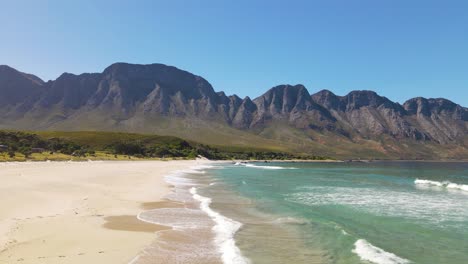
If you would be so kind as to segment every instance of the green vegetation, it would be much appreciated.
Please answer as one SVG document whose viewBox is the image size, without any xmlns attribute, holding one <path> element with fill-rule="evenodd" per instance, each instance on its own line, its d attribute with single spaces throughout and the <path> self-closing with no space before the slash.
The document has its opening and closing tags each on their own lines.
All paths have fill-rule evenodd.
<svg viewBox="0 0 468 264">
<path fill-rule="evenodd" d="M 52 138 L 47 140 L 42 138 L 35 134 L 22 132 L 10 132 L 0 131 L 0 145 L 2 146 L 0 149 L 1 152 L 7 152 L 10 158 L 14 158 L 18 153 L 22 155 L 26 158 L 28 158 L 34 153 L 50 152 L 50 154 L 58 152 L 65 155 L 80 156 L 91 155 L 95 152 L 87 146 L 77 144 L 73 142 L 60 139 L 61 138 Z"/>
<path fill-rule="evenodd" d="M 253 148 L 233 147 L 215 147 L 187 141 L 176 137 L 112 132 L 32 132 L 0 131 L 0 161 L 17 160 L 84 160 L 88 159 L 97 160 L 157 159 L 193 159 L 200 155 L 209 159 L 224 160 L 238 159 L 247 160 L 276 160 L 305 159 L 324 160 L 330 158 L 307 155 L 295 155 L 285 152 L 278 152 Z"/>
</svg>

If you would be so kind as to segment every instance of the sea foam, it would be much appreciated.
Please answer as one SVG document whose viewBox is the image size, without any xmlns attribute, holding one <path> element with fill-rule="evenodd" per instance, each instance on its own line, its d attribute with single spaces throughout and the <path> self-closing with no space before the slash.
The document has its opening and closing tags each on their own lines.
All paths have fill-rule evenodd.
<svg viewBox="0 0 468 264">
<path fill-rule="evenodd" d="M 367 261 L 378 264 L 404 264 L 411 263 L 411 261 L 400 257 L 392 253 L 384 251 L 384 250 L 373 245 L 363 239 L 360 239 L 355 242 L 355 249 L 352 250 L 352 252 L 358 255 L 362 260 Z"/>
<path fill-rule="evenodd" d="M 274 170 L 291 169 L 296 169 L 298 168 L 290 167 L 272 166 L 268 166 L 258 165 L 247 163 L 242 163 L 238 162 L 234 164 L 237 166 L 243 166 L 251 168 L 264 169 Z"/>
<path fill-rule="evenodd" d="M 439 192 L 435 193 L 419 192 L 411 192 L 404 190 L 393 190 L 385 188 L 378 189 L 354 187 L 312 186 L 300 187 L 301 192 L 292 193 L 285 196 L 285 200 L 309 206 L 321 206 L 338 205 L 369 212 L 373 214 L 383 216 L 400 217 L 423 220 L 423 223 L 428 223 L 446 226 L 460 227 L 468 217 L 468 200 L 463 197 L 467 193 L 458 191 L 449 193 Z"/>
<path fill-rule="evenodd" d="M 300 225 L 304 225 L 309 223 L 310 222 L 304 219 L 302 219 L 291 217 L 280 217 L 271 222 L 271 223 L 276 224 L 291 224 Z"/>
<path fill-rule="evenodd" d="M 190 229 L 209 228 L 212 224 L 210 220 L 206 215 L 206 213 L 198 209 L 180 208 L 159 208 L 139 213 L 136 217 L 140 220 L 149 223 L 171 227 L 178 230 Z"/>
<path fill-rule="evenodd" d="M 433 186 L 455 190 L 468 191 L 468 185 L 454 183 L 447 181 L 440 182 L 438 181 L 434 181 L 421 179 L 417 179 L 413 182 L 417 185 L 420 185 Z"/>
<path fill-rule="evenodd" d="M 200 206 L 201 210 L 205 212 L 216 224 L 213 228 L 216 234 L 216 243 L 222 256 L 223 263 L 228 264 L 246 264 L 251 262 L 242 255 L 239 248 L 235 245 L 234 235 L 240 228 L 242 224 L 224 216 L 214 211 L 209 207 L 212 201 L 210 198 L 202 196 L 197 193 L 197 188 L 193 187 L 190 189 L 190 193 L 192 193 L 194 199 L 200 202 Z"/>
</svg>

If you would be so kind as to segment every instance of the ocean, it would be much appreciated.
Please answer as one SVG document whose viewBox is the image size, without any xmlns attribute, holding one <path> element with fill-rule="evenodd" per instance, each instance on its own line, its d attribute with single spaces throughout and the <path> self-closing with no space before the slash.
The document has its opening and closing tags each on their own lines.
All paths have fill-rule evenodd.
<svg viewBox="0 0 468 264">
<path fill-rule="evenodd" d="M 191 248 L 178 263 L 294 263 L 366 263 L 389 264 L 420 263 L 468 264 L 468 163 L 420 162 L 381 162 L 353 163 L 274 163 L 222 164 L 211 166 L 203 166 L 169 176 L 167 180 L 176 187 L 169 199 L 191 205 L 181 209 L 160 209 L 143 213 L 141 219 L 156 223 L 172 221 L 176 231 L 189 237 L 188 242 L 172 249 Z M 155 252 L 161 253 L 161 239 Z M 168 220 L 166 216 L 171 214 L 175 217 Z M 200 237 L 204 237 L 203 243 L 198 242 Z M 170 256 L 171 250 L 163 251 Z"/>
</svg>

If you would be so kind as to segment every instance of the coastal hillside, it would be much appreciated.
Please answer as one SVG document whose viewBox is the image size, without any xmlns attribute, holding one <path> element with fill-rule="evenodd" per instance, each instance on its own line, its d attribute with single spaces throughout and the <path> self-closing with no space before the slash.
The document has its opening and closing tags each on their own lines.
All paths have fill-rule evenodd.
<svg viewBox="0 0 468 264">
<path fill-rule="evenodd" d="M 0 161 L 40 161 L 51 160 L 55 161 L 66 160 L 113 160 L 158 159 L 194 159 L 201 156 L 209 159 L 220 160 L 310 160 L 323 160 L 332 158 L 309 155 L 300 155 L 284 152 L 272 151 L 267 149 L 230 147 L 222 146 L 210 146 L 191 141 L 191 142 L 176 137 L 115 132 L 89 132 L 85 131 L 71 132 L 44 131 L 40 132 L 0 131 Z"/>
<path fill-rule="evenodd" d="M 116 62 L 101 73 L 87 73 L 79 75 L 65 73 L 55 80 L 46 82 L 31 74 L 21 72 L 8 66 L 0 66 L 0 129 L 51 131 L 114 131 L 169 135 L 210 145 L 236 147 L 252 147 L 277 151 L 293 152 L 308 155 L 319 155 L 339 158 L 424 159 L 468 159 L 468 109 L 443 98 L 427 99 L 422 97 L 410 99 L 401 105 L 371 91 L 354 91 L 344 96 L 339 96 L 325 89 L 311 94 L 303 85 L 280 85 L 272 88 L 257 98 L 244 98 L 215 91 L 208 81 L 198 76 L 171 66 L 160 64 L 141 65 Z"/>
</svg>

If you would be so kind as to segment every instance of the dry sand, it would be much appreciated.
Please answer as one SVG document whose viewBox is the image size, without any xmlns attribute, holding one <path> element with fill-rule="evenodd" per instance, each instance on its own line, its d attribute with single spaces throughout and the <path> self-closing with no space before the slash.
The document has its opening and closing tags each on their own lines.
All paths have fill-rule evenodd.
<svg viewBox="0 0 468 264">
<path fill-rule="evenodd" d="M 173 171 L 183 169 L 204 163 L 208 161 L 160 161 L 106 162 L 72 162 L 0 163 L 0 263 L 42 264 L 49 263 L 67 264 L 72 263 L 128 263 L 147 245 L 155 239 L 154 232 L 167 228 L 142 222 L 136 219 L 136 215 L 143 210 L 169 205 L 160 199 L 169 192 L 170 187 L 164 180 L 164 176 Z"/>
</svg>

